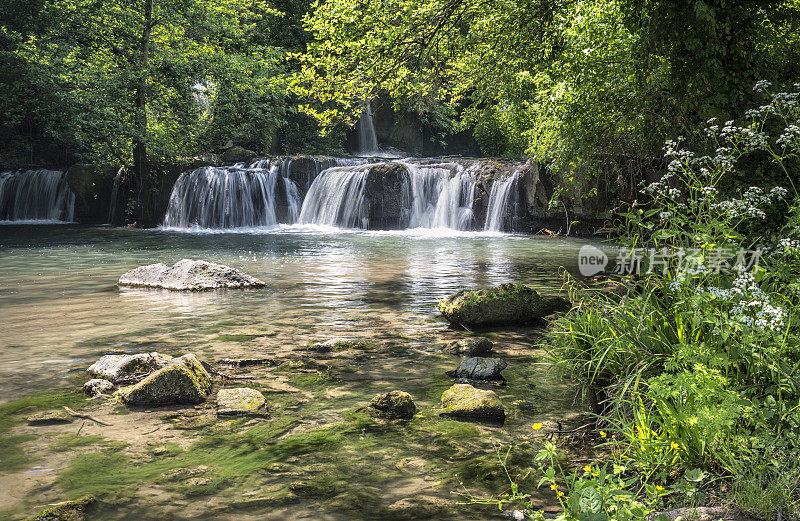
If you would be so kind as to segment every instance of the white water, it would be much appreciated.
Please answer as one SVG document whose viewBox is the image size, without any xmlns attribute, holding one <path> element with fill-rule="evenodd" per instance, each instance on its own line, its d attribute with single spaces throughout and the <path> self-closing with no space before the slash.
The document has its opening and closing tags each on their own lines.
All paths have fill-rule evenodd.
<svg viewBox="0 0 800 521">
<path fill-rule="evenodd" d="M 377 140 L 370 103 L 366 103 L 359 120 L 358 142 L 359 146 L 358 155 L 369 156 L 380 152 Z"/>
<path fill-rule="evenodd" d="M 118 171 L 114 178 L 110 201 L 109 206 L 109 211 L 108 215 L 107 224 L 113 224 L 115 220 L 117 204 L 118 192 L 121 180 L 124 173 L 124 167 L 121 167 Z"/>
<path fill-rule="evenodd" d="M 411 175 L 412 203 L 410 224 L 412 228 L 448 228 L 456 230 L 467 230 L 471 228 L 476 180 L 474 172 L 479 165 L 473 165 L 466 169 L 458 163 L 442 163 L 430 165 L 423 165 L 407 162 L 403 162 Z"/>
<path fill-rule="evenodd" d="M 367 217 L 362 214 L 362 205 L 367 177 L 371 167 L 370 163 L 353 166 L 333 167 L 322 172 L 313 182 L 303 203 L 299 219 L 299 224 L 308 224 L 349 228 L 366 228 L 368 224 Z"/>
<path fill-rule="evenodd" d="M 516 183 L 521 174 L 518 171 L 501 180 L 495 180 L 490 191 L 490 197 L 484 227 L 484 231 L 502 231 L 505 223 L 509 198 Z"/>
<path fill-rule="evenodd" d="M 75 197 L 69 187 L 65 172 L 41 169 L 24 171 L 0 173 L 0 221 L 21 222 L 72 222 L 74 217 L 74 209 Z"/>
<path fill-rule="evenodd" d="M 374 162 L 363 159 L 314 158 L 316 169 L 305 166 L 292 172 L 292 158 L 258 160 L 249 167 L 240 163 L 232 167 L 216 168 L 209 167 L 182 174 L 173 189 L 163 227 L 169 229 L 186 229 L 199 231 L 230 230 L 252 233 L 259 229 L 285 231 L 291 228 L 297 231 L 383 228 L 383 222 L 370 223 L 370 213 L 377 208 L 366 192 L 370 172 Z M 474 209 L 479 161 L 466 166 L 452 160 L 404 160 L 399 162 L 408 171 L 408 177 L 402 181 L 399 224 L 402 229 L 417 230 L 424 235 L 430 235 L 425 230 L 439 230 L 444 233 L 475 231 L 500 232 L 509 225 L 504 221 L 519 171 L 494 182 L 491 188 L 487 215 L 484 222 L 476 222 Z M 391 223 L 397 223 L 397 205 L 389 218 Z M 295 178 L 301 185 L 300 189 L 295 183 Z"/>
<path fill-rule="evenodd" d="M 278 224 L 277 205 L 277 192 L 279 173 L 281 169 L 281 161 L 261 160 L 246 168 L 242 163 L 229 167 L 206 167 L 182 174 L 176 182 L 171 195 L 164 221 L 164 228 L 231 228 L 273 226 Z M 289 178 L 281 177 L 290 220 L 299 207 L 299 197 L 296 186 Z"/>
</svg>

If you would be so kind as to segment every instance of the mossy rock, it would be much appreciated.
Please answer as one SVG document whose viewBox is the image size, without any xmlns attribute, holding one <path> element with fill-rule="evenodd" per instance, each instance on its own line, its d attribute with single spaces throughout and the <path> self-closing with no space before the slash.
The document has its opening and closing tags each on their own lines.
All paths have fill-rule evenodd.
<svg viewBox="0 0 800 521">
<path fill-rule="evenodd" d="M 217 395 L 217 414 L 221 416 L 230 416 L 256 414 L 265 404 L 265 399 L 263 394 L 255 389 L 245 388 L 230 388 L 226 389 L 220 389 Z"/>
<path fill-rule="evenodd" d="M 526 285 L 508 283 L 490 289 L 475 291 L 462 290 L 439 301 L 438 310 L 453 324 L 469 328 L 514 324 L 523 324 L 535 321 L 555 311 L 567 310 L 570 304 L 564 299 L 559 297 L 549 298 L 541 296 L 538 292 Z"/>
<path fill-rule="evenodd" d="M 83 521 L 86 517 L 86 510 L 96 502 L 94 496 L 85 496 L 77 500 L 63 502 L 52 506 L 44 510 L 35 516 L 31 518 L 31 521 Z"/>
<path fill-rule="evenodd" d="M 99 359 L 86 370 L 89 374 L 98 378 L 112 382 L 116 382 L 122 379 L 136 375 L 147 374 L 167 366 L 173 361 L 172 357 L 156 352 L 142 353 L 133 355 L 117 354 L 107 355 L 103 356 Z"/>
<path fill-rule="evenodd" d="M 502 404 L 498 396 L 494 391 L 478 389 L 468 384 L 455 384 L 444 392 L 441 399 L 442 407 L 439 415 L 459 419 L 504 423 L 505 419 L 505 412 Z"/>
<path fill-rule="evenodd" d="M 197 404 L 203 402 L 211 391 L 212 383 L 211 377 L 194 354 L 187 354 L 174 360 L 170 365 L 155 372 L 136 384 L 122 389 L 117 393 L 126 404 L 133 405 Z"/>
<path fill-rule="evenodd" d="M 507 364 L 504 360 L 497 358 L 471 357 L 462 361 L 457 369 L 446 373 L 449 376 L 456 378 L 464 378 L 476 380 L 504 380 L 501 372 L 507 368 Z"/>
<path fill-rule="evenodd" d="M 337 352 L 352 349 L 365 349 L 369 347 L 368 343 L 352 338 L 333 338 L 326 341 L 318 343 L 314 343 L 308 348 L 311 350 L 320 353 Z"/>
<path fill-rule="evenodd" d="M 51 425 L 64 424 L 73 422 L 74 418 L 64 410 L 58 409 L 56 410 L 38 412 L 27 417 L 26 420 L 29 425 L 36 426 Z"/>
<path fill-rule="evenodd" d="M 443 347 L 443 351 L 452 354 L 457 355 L 474 357 L 485 356 L 491 353 L 493 346 L 492 341 L 486 338 L 480 337 L 468 338 L 451 342 Z"/>
<path fill-rule="evenodd" d="M 382 416 L 395 419 L 411 419 L 416 412 L 416 406 L 410 394 L 406 392 L 397 390 L 375 396 L 368 406 L 375 410 Z"/>
</svg>

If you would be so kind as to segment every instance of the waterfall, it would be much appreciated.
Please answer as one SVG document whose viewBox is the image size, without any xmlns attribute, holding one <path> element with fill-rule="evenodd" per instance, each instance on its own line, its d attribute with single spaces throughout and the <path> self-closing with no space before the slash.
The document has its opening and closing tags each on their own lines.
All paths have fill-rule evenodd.
<svg viewBox="0 0 800 521">
<path fill-rule="evenodd" d="M 72 222 L 74 215 L 75 196 L 70 189 L 65 172 L 48 170 L 29 170 L 23 171 L 0 173 L 0 221 L 22 221 L 31 220 Z"/>
<path fill-rule="evenodd" d="M 474 164 L 465 169 L 462 165 L 455 163 L 442 163 L 430 165 L 403 162 L 411 175 L 412 203 L 410 223 L 411 228 L 448 228 L 458 230 L 467 230 L 472 227 L 474 195 L 476 183 L 475 171 L 479 165 Z"/>
<path fill-rule="evenodd" d="M 278 194 L 276 189 L 285 191 L 290 222 L 300 203 L 297 188 L 290 179 L 280 176 L 282 161 L 260 160 L 247 167 L 241 163 L 228 167 L 205 167 L 181 174 L 173 188 L 163 225 L 169 228 L 231 228 L 272 226 L 278 224 L 277 204 Z M 283 180 L 280 189 L 278 183 L 279 176 Z"/>
<path fill-rule="evenodd" d="M 484 226 L 484 230 L 489 231 L 502 231 L 507 212 L 509 199 L 513 189 L 520 175 L 519 170 L 505 178 L 495 180 L 491 187 L 488 208 Z"/>
<path fill-rule="evenodd" d="M 379 149 L 370 104 L 368 101 L 363 110 L 359 121 L 358 142 L 358 155 L 372 155 L 379 152 Z"/>
<path fill-rule="evenodd" d="M 107 224 L 114 224 L 116 216 L 117 202 L 119 186 L 123 176 L 124 171 L 124 167 L 121 167 L 118 171 L 114 178 L 112 190 L 110 200 Z"/>
<path fill-rule="evenodd" d="M 370 163 L 350 166 L 333 167 L 325 170 L 314 180 L 303 202 L 299 218 L 299 223 L 354 228 L 359 227 L 366 228 L 368 224 L 368 216 L 363 215 L 362 205 L 367 178 L 371 167 Z"/>
</svg>

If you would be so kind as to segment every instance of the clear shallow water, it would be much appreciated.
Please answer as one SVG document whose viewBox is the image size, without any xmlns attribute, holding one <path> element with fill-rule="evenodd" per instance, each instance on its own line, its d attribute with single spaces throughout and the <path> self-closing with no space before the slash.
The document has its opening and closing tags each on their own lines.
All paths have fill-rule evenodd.
<svg viewBox="0 0 800 521">
<path fill-rule="evenodd" d="M 275 351 L 336 335 L 365 336 L 395 336 L 424 344 L 424 335 L 446 329 L 445 320 L 436 317 L 435 303 L 439 298 L 462 288 L 480 288 L 509 281 L 529 283 L 546 292 L 556 292 L 560 286 L 558 266 L 575 267 L 579 247 L 587 242 L 579 240 L 431 230 L 392 232 L 347 232 L 309 227 L 283 227 L 239 233 L 185 233 L 173 231 L 57 226 L 0 226 L 0 392 L 4 400 L 52 385 L 72 371 L 85 367 L 103 352 L 152 348 L 198 349 L 209 357 L 271 355 Z M 116 288 L 119 275 L 137 266 L 157 262 L 172 263 L 184 258 L 199 258 L 237 267 L 269 283 L 268 289 L 190 293 Z M 269 328 L 272 336 L 255 347 L 212 341 L 215 335 L 234 333 L 247 327 Z"/>
<path fill-rule="evenodd" d="M 400 232 L 346 232 L 329 228 L 286 226 L 238 233 L 92 228 L 61 226 L 0 226 L 0 404 L 43 389 L 81 384 L 86 367 L 104 353 L 156 350 L 175 355 L 191 350 L 209 362 L 230 357 L 270 358 L 277 364 L 239 370 L 258 379 L 228 384 L 254 386 L 265 394 L 271 411 L 268 419 L 253 424 L 259 429 L 288 421 L 294 426 L 284 437 L 335 428 L 378 393 L 400 388 L 412 394 L 419 412 L 409 424 L 345 430 L 329 448 L 278 453 L 273 440 L 265 444 L 265 470 L 227 478 L 224 487 L 199 497 L 165 485 L 158 472 L 125 493 L 121 506 L 110 501 L 101 519 L 354 519 L 415 518 L 414 500 L 449 505 L 435 519 L 487 518 L 470 507 L 454 507 L 452 493 L 462 481 L 477 495 L 494 494 L 504 481 L 496 464 L 495 443 L 523 443 L 515 466 L 528 476 L 524 486 L 536 495 L 535 474 L 530 472 L 532 422 L 574 421 L 577 410 L 574 390 L 539 362 L 541 330 L 533 327 L 511 328 L 490 332 L 497 355 L 507 361 L 506 385 L 494 386 L 507 412 L 504 427 L 465 424 L 439 419 L 436 407 L 443 391 L 454 383 L 444 372 L 457 366 L 459 358 L 440 352 L 441 344 L 470 334 L 450 329 L 435 309 L 436 300 L 461 288 L 481 288 L 505 282 L 524 282 L 552 295 L 560 290 L 559 267 L 575 268 L 578 250 L 587 241 L 440 230 L 408 230 Z M 268 289 L 187 293 L 116 287 L 118 276 L 131 268 L 155 262 L 173 263 L 183 258 L 199 258 L 235 266 L 269 283 Z M 194 439 L 189 424 L 198 417 L 227 433 L 229 428 L 213 416 L 213 405 L 178 408 L 184 416 L 171 429 L 161 418 L 163 411 L 135 411 L 125 415 L 109 415 L 108 409 L 96 409 L 115 426 L 82 425 L 83 434 L 101 436 L 131 444 L 125 450 L 139 465 L 157 464 L 154 446 L 168 441 L 188 446 Z M 73 424 L 42 433 L 41 427 L 22 427 L 22 433 L 35 433 L 35 465 L 0 479 L 0 505 L 31 516 L 41 505 L 63 499 L 63 489 L 54 480 L 68 468 L 74 455 L 52 450 L 50 443 L 76 431 Z M 370 342 L 370 349 L 310 356 L 305 345 L 335 336 L 355 337 Z M 222 461 L 200 461 L 210 467 L 236 464 L 230 456 Z M 255 458 L 245 450 L 238 458 Z"/>
</svg>

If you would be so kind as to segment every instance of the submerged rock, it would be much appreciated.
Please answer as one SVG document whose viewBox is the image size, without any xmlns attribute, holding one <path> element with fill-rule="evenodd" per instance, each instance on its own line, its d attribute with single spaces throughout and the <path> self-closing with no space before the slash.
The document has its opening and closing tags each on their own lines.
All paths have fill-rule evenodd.
<svg viewBox="0 0 800 521">
<path fill-rule="evenodd" d="M 441 399 L 442 407 L 439 415 L 452 417 L 458 419 L 499 422 L 503 423 L 505 419 L 505 411 L 499 398 L 494 391 L 478 389 L 468 384 L 455 384 L 444 392 Z"/>
<path fill-rule="evenodd" d="M 446 373 L 449 376 L 456 378 L 464 378 L 478 380 L 503 380 L 502 371 L 507 368 L 507 364 L 504 360 L 497 358 L 472 357 L 462 361 L 457 369 Z"/>
<path fill-rule="evenodd" d="M 118 394 L 124 402 L 130 405 L 157 405 L 180 404 L 195 404 L 203 402 L 211 391 L 212 383 L 211 377 L 201 363 L 194 354 L 186 354 L 171 361 L 169 365 L 151 374 L 141 381 L 118 391 Z"/>
<path fill-rule="evenodd" d="M 475 338 L 467 338 L 454 341 L 446 345 L 443 349 L 446 352 L 457 355 L 464 355 L 472 357 L 489 355 L 488 354 L 492 352 L 493 344 L 489 339 L 481 337 Z"/>
<path fill-rule="evenodd" d="M 117 382 L 120 380 L 137 375 L 148 374 L 154 371 L 166 367 L 174 359 L 170 356 L 154 352 L 131 355 L 104 355 L 87 370 L 88 373 L 101 379 Z"/>
<path fill-rule="evenodd" d="M 407 419 L 411 419 L 414 415 L 416 411 L 416 406 L 410 394 L 406 392 L 396 390 L 390 392 L 378 395 L 373 398 L 369 404 L 370 407 L 378 411 L 380 415 L 391 418 Z"/>
<path fill-rule="evenodd" d="M 341 351 L 349 349 L 362 349 L 368 346 L 366 343 L 357 339 L 349 338 L 333 338 L 323 342 L 311 344 L 310 350 L 320 353 L 325 353 L 335 351 Z"/>
<path fill-rule="evenodd" d="M 255 389 L 247 388 L 228 388 L 224 389 L 220 389 L 217 395 L 217 415 L 231 415 L 229 416 L 252 414 L 258 412 L 265 404 L 265 399 L 263 394 Z"/>
<path fill-rule="evenodd" d="M 115 389 L 115 385 L 107 379 L 91 379 L 82 386 L 82 391 L 89 396 L 95 396 L 105 394 L 112 394 Z"/>
<path fill-rule="evenodd" d="M 35 516 L 30 520 L 35 521 L 83 521 L 86 517 L 86 510 L 95 503 L 95 497 L 87 495 L 79 499 L 75 500 L 58 503 L 52 505 Z"/>
<path fill-rule="evenodd" d="M 438 309 L 451 323 L 464 327 L 487 327 L 508 324 L 522 324 L 537 320 L 555 311 L 565 310 L 569 309 L 569 303 L 561 297 L 547 298 L 542 296 L 535 290 L 525 285 L 508 283 L 490 289 L 475 291 L 462 290 L 439 301 Z"/>
<path fill-rule="evenodd" d="M 227 288 L 261 287 L 266 286 L 264 282 L 237 269 L 227 266 L 199 260 L 183 259 L 170 267 L 162 263 L 148 265 L 133 269 L 120 277 L 118 284 L 122 286 L 149 287 L 185 291 L 194 291 Z"/>
<path fill-rule="evenodd" d="M 54 425 L 70 423 L 73 421 L 73 417 L 64 410 L 57 410 L 45 411 L 33 414 L 26 418 L 28 424 L 34 426 Z"/>
</svg>

